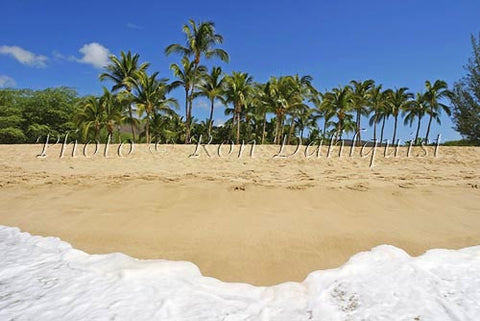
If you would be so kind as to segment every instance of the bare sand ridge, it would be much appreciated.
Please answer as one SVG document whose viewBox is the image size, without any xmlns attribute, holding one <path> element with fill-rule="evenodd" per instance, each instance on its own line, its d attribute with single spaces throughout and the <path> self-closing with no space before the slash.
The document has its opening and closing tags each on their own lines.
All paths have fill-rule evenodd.
<svg viewBox="0 0 480 321">
<path fill-rule="evenodd" d="M 238 158 L 238 145 L 230 156 L 218 157 L 216 148 L 209 147 L 212 158 L 199 149 L 199 159 L 188 158 L 195 146 L 161 146 L 151 154 L 145 145 L 138 145 L 130 156 L 120 159 L 113 144 L 108 159 L 102 156 L 103 149 L 93 158 L 81 157 L 83 145 L 78 147 L 76 158 L 72 158 L 69 151 L 59 160 L 60 145 L 48 148 L 47 158 L 37 160 L 42 145 L 1 145 L 0 150 L 0 225 L 17 226 L 30 233 L 59 237 L 90 253 L 122 252 L 138 258 L 154 258 L 191 261 L 199 266 L 203 274 L 227 281 L 239 281 L 262 285 L 269 285 L 285 281 L 302 281 L 310 271 L 335 267 L 345 262 L 351 255 L 381 244 L 390 244 L 404 249 L 412 255 L 418 255 L 431 248 L 459 248 L 480 244 L 480 147 L 440 147 L 438 158 L 433 157 L 433 148 L 428 148 L 428 156 L 421 158 L 423 151 L 416 147 L 410 158 L 406 158 L 406 148 L 400 148 L 398 158 L 383 158 L 383 149 L 378 149 L 374 167 L 369 169 L 369 159 L 360 157 L 357 148 L 352 158 L 348 157 L 349 150 L 345 147 L 342 158 L 337 157 L 338 147 L 328 160 L 325 156 L 327 150 L 324 146 L 320 157 L 304 158 L 304 147 L 295 157 L 287 159 L 271 159 L 278 150 L 276 146 L 256 146 L 253 158 L 248 157 L 249 147 L 245 148 L 242 157 Z M 229 147 L 223 145 L 222 150 L 226 156 Z"/>
</svg>

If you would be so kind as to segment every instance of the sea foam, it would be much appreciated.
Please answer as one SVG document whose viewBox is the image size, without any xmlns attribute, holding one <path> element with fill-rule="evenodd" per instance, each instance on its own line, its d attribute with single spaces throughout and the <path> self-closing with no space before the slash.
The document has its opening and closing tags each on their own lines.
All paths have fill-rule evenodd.
<svg viewBox="0 0 480 321">
<path fill-rule="evenodd" d="M 16 228 L 0 226 L 0 320 L 251 320 L 478 320 L 480 316 L 480 246 L 456 250 L 431 250 L 418 257 L 411 257 L 401 249 L 385 245 L 355 255 L 344 265 L 336 269 L 312 272 L 302 283 L 288 282 L 269 287 L 257 287 L 240 283 L 227 283 L 201 275 L 199 270 L 193 263 L 158 260 L 138 260 L 119 253 L 103 255 L 90 255 L 75 249 L 58 238 L 33 236 Z"/>
</svg>

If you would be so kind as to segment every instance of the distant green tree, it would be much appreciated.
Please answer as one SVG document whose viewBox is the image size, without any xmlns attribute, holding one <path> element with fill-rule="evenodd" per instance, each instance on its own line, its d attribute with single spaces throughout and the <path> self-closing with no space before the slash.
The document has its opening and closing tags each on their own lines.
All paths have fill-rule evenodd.
<svg viewBox="0 0 480 321">
<path fill-rule="evenodd" d="M 455 125 L 455 129 L 465 138 L 480 145 L 480 33 L 477 39 L 472 35 L 471 38 L 473 50 L 473 55 L 469 60 L 465 68 L 468 71 L 464 78 L 459 81 L 454 85 L 452 101 L 453 107 L 452 119 Z"/>
</svg>

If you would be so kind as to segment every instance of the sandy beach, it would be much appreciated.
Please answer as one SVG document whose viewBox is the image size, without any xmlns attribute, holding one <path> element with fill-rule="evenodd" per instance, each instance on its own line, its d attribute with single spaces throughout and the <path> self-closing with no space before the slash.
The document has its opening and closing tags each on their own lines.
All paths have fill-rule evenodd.
<svg viewBox="0 0 480 321">
<path fill-rule="evenodd" d="M 223 157 L 218 156 L 218 146 L 207 146 L 211 158 L 200 147 L 197 158 L 188 158 L 196 146 L 160 146 L 149 151 L 146 145 L 137 145 L 131 155 L 118 158 L 116 145 L 110 146 L 108 158 L 103 156 L 103 145 L 95 157 L 86 158 L 82 154 L 83 145 L 79 145 L 76 158 L 71 157 L 71 145 L 63 158 L 59 158 L 61 145 L 50 146 L 46 158 L 37 158 L 43 145 L 0 145 L 0 172 L 0 225 L 14 226 L 33 234 L 58 237 L 89 253 L 122 252 L 137 258 L 146 258 L 190 261 L 198 265 L 203 274 L 225 281 L 246 282 L 258 285 L 270 285 L 288 281 L 301 281 L 312 271 L 340 266 L 354 254 L 382 244 L 389 244 L 403 249 L 412 255 L 419 255 L 432 248 L 456 249 L 480 244 L 480 147 L 440 147 L 437 158 L 433 156 L 433 148 L 429 146 L 427 155 L 419 148 L 414 148 L 408 158 L 405 148 L 400 148 L 397 157 L 384 158 L 382 149 L 378 149 L 373 168 L 369 167 L 370 157 L 361 158 L 358 147 L 350 158 L 348 147 L 338 158 L 338 147 L 326 158 L 327 148 L 323 147 L 320 156 L 304 157 L 305 146 L 292 158 L 272 158 L 279 151 L 277 146 L 256 146 L 253 157 L 249 157 L 250 147 L 246 146 L 242 156 L 238 158 L 238 145 L 228 157 L 229 146 L 222 146 Z M 291 145 L 284 153 L 290 153 L 296 148 Z M 95 147 L 90 146 L 87 152 L 91 155 Z"/>
</svg>

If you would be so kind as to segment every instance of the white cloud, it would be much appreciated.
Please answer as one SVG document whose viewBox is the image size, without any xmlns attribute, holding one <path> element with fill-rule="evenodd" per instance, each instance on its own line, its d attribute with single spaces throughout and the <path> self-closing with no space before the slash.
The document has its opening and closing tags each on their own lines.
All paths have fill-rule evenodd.
<svg viewBox="0 0 480 321">
<path fill-rule="evenodd" d="M 9 55 L 15 58 L 19 62 L 25 65 L 37 67 L 41 67 L 42 68 L 46 66 L 47 57 L 41 55 L 37 55 L 20 47 L 16 46 L 0 46 L 0 54 Z"/>
<path fill-rule="evenodd" d="M 0 88 L 16 87 L 16 83 L 14 79 L 8 76 L 4 75 L 0 75 Z"/>
<path fill-rule="evenodd" d="M 101 68 L 107 65 L 109 61 L 108 57 L 110 56 L 110 51 L 106 48 L 100 44 L 95 42 L 91 42 L 93 43 L 85 44 L 79 51 L 83 56 L 79 59 L 76 60 L 81 63 L 90 64 L 97 68 Z"/>
<path fill-rule="evenodd" d="M 139 30 L 143 29 L 143 28 L 133 23 L 129 23 L 131 22 L 127 23 L 127 28 Z"/>
</svg>

